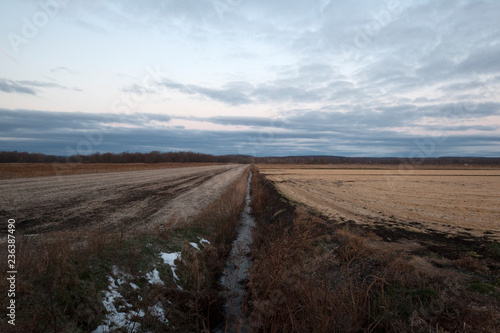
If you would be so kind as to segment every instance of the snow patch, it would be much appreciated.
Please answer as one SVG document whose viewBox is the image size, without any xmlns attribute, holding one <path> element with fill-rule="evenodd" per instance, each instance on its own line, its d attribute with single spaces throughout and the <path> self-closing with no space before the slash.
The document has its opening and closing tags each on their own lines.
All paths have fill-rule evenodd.
<svg viewBox="0 0 500 333">
<path fill-rule="evenodd" d="M 180 257 L 181 253 L 179 252 L 176 252 L 172 253 L 160 253 L 161 256 L 164 261 L 164 263 L 169 265 L 173 267 L 175 267 L 175 263 L 174 263 L 177 258 Z"/>
<path fill-rule="evenodd" d="M 125 301 L 122 295 L 118 291 L 117 281 L 111 276 L 108 276 L 108 280 L 110 284 L 107 291 L 105 291 L 105 296 L 103 302 L 103 304 L 107 312 L 106 318 L 104 320 L 104 324 L 97 327 L 93 332 L 94 333 L 108 332 L 116 328 L 126 328 L 128 332 L 137 332 L 141 324 L 131 321 L 131 318 L 138 314 L 133 311 L 130 313 L 125 312 L 128 308 L 133 306 Z M 115 305 L 116 301 L 121 301 L 118 310 Z M 113 273 L 120 274 L 119 270 L 113 270 Z"/>
<path fill-rule="evenodd" d="M 211 243 L 207 240 L 203 238 L 198 238 L 200 239 L 200 243 L 202 244 L 207 243 L 205 244 L 209 244 Z"/>
<path fill-rule="evenodd" d="M 173 253 L 160 253 L 161 256 L 165 264 L 167 264 L 171 267 L 173 275 L 175 280 L 178 281 L 179 279 L 175 272 L 176 265 L 175 264 L 175 260 L 181 256 L 181 253 L 179 252 L 175 252 Z"/>
<path fill-rule="evenodd" d="M 200 249 L 197 243 L 192 242 L 189 244 L 195 248 L 195 249 L 200 250 Z"/>
<path fill-rule="evenodd" d="M 141 289 L 137 285 L 129 281 L 134 278 L 129 274 L 123 272 L 117 266 L 113 266 L 108 281 L 109 282 L 108 289 L 104 291 L 104 298 L 102 302 L 106 310 L 106 316 L 101 325 L 96 328 L 92 333 L 105 333 L 117 330 L 122 330 L 133 333 L 141 330 L 141 324 L 132 320 L 138 317 L 145 317 L 145 310 L 133 311 L 133 305 L 127 302 L 124 297 L 119 291 L 121 287 L 128 287 L 127 284 L 135 290 Z M 148 308 L 149 313 L 159 318 L 162 323 L 169 324 L 167 319 L 161 302 L 158 302 L 157 304 Z M 164 284 L 156 267 L 152 272 L 146 274 L 146 278 L 150 284 Z M 165 253 L 164 261 L 172 266 L 173 271 L 175 267 L 174 262 L 176 258 L 180 256 L 180 252 L 171 254 Z M 137 295 L 139 302 L 143 300 L 141 296 Z"/>
<path fill-rule="evenodd" d="M 160 321 L 164 323 L 168 323 L 168 319 L 165 317 L 165 313 L 162 305 L 161 302 L 158 302 L 157 304 L 151 307 L 149 307 L 149 310 L 152 315 L 158 317 Z"/>
<path fill-rule="evenodd" d="M 149 283 L 152 284 L 159 284 L 164 285 L 164 284 L 159 275 L 159 273 L 157 269 L 156 268 L 151 272 L 146 274 L 146 278 L 147 278 Z"/>
</svg>

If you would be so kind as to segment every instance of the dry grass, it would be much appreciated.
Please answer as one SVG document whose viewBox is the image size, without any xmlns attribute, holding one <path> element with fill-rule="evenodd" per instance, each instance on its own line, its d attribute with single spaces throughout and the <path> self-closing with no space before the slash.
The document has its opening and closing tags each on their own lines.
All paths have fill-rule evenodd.
<svg viewBox="0 0 500 333">
<path fill-rule="evenodd" d="M 200 166 L 217 165 L 219 163 L 138 163 L 116 164 L 113 163 L 105 164 L 58 163 L 5 163 L 0 165 L 0 179 L 31 178 L 35 177 L 56 176 L 99 173 L 129 171 L 148 170 L 168 168 L 174 168 Z"/>
<path fill-rule="evenodd" d="M 467 272 L 459 273 L 455 279 L 451 277 L 433 278 L 411 264 L 412 255 L 392 247 L 390 242 L 384 247 L 372 245 L 381 242 L 381 238 L 370 231 L 346 224 L 334 223 L 309 213 L 306 209 L 291 205 L 280 196 L 272 184 L 255 173 L 253 188 L 254 210 L 258 217 L 258 225 L 255 231 L 253 253 L 255 260 L 249 284 L 249 300 L 248 311 L 255 329 L 262 332 L 494 332 L 500 323 L 500 309 L 497 298 L 491 293 L 482 295 L 468 291 L 473 288 L 480 290 L 491 290 L 490 285 L 477 283 L 466 288 Z M 477 269 L 484 275 L 484 263 L 479 264 L 468 259 L 461 262 L 469 269 Z M 494 275 L 487 278 L 492 281 Z"/>
<path fill-rule="evenodd" d="M 357 169 L 364 170 L 362 169 L 370 170 L 368 169 L 377 170 L 436 170 L 498 170 L 500 167 L 497 165 L 454 165 L 422 165 L 414 164 L 416 165 L 408 164 L 395 165 L 387 164 L 258 164 L 259 170 L 278 169 Z"/>
<path fill-rule="evenodd" d="M 205 208 L 195 219 L 189 229 L 173 230 L 174 234 L 179 231 L 183 233 L 195 231 L 191 238 L 186 236 L 182 248 L 182 252 L 178 267 L 178 273 L 182 279 L 182 291 L 170 290 L 166 298 L 170 300 L 169 306 L 177 309 L 175 316 L 170 319 L 171 326 L 180 331 L 200 332 L 204 330 L 213 329 L 223 323 L 223 307 L 225 300 L 221 295 L 219 281 L 228 255 L 231 249 L 232 242 L 236 235 L 236 229 L 239 215 L 242 210 L 245 198 L 247 181 L 249 169 L 241 177 L 228 187 L 220 197 Z M 209 245 L 204 246 L 201 251 L 196 250 L 187 242 L 195 240 L 197 234 L 196 230 L 202 230 L 210 241 Z M 168 231 L 168 224 L 164 227 Z"/>
<path fill-rule="evenodd" d="M 32 332 L 69 331 L 79 327 L 85 330 L 91 327 L 95 327 L 104 314 L 103 304 L 97 299 L 100 291 L 104 286 L 101 281 L 89 281 L 80 275 L 90 269 L 93 259 L 99 257 L 107 244 L 114 241 L 113 237 L 98 234 L 80 235 L 69 233 L 58 233 L 49 235 L 43 240 L 37 238 L 23 237 L 17 239 L 16 258 L 18 275 L 16 281 L 17 290 L 16 295 L 17 310 L 16 327 L 9 327 L 9 332 Z M 0 286 L 6 289 L 5 282 L 1 280 Z M 2 331 L 6 331 L 6 326 L 0 326 Z M 2 264 L 2 269 L 7 269 Z"/>
<path fill-rule="evenodd" d="M 455 265 L 464 269 L 469 270 L 474 272 L 487 273 L 489 272 L 489 269 L 485 261 L 479 260 L 479 259 L 468 256 L 462 256 L 462 257 L 454 262 Z"/>
</svg>

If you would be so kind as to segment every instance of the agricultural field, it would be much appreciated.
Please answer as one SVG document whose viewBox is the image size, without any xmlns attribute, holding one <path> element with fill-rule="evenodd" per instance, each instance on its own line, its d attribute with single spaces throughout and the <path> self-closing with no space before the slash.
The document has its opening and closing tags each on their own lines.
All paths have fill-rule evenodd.
<svg viewBox="0 0 500 333">
<path fill-rule="evenodd" d="M 46 177 L 12 179 L 0 181 L 0 218 L 5 219 L 14 218 L 19 221 L 17 228 L 18 233 L 35 234 L 57 231 L 72 231 L 83 229 L 87 232 L 94 230 L 110 232 L 121 232 L 141 228 L 153 228 L 172 219 L 181 223 L 187 221 L 198 213 L 209 203 L 217 199 L 225 188 L 241 176 L 246 166 L 241 165 L 220 165 L 196 167 L 171 168 L 152 170 Z"/>
<path fill-rule="evenodd" d="M 280 191 L 289 198 L 306 205 L 333 219 L 388 227 L 395 226 L 417 231 L 445 233 L 451 235 L 482 237 L 500 240 L 500 169 L 487 168 L 475 169 L 465 167 L 461 169 L 444 167 L 435 169 L 421 168 L 417 169 L 401 168 L 370 169 L 365 166 L 358 168 L 351 166 L 345 169 L 310 166 L 293 166 L 261 165 L 259 169 L 269 179 L 275 183 Z"/>
<path fill-rule="evenodd" d="M 493 168 L 444 168 L 434 169 L 385 166 L 371 169 L 366 166 L 284 165 L 258 165 L 259 172 L 253 184 L 253 208 L 257 221 L 252 250 L 255 264 L 249 278 L 251 310 L 251 318 L 258 318 L 268 332 L 295 331 L 370 332 L 497 332 L 500 324 L 500 232 L 499 197 L 500 171 Z"/>
<path fill-rule="evenodd" d="M 100 173 L 147 170 L 153 170 L 169 168 L 180 168 L 192 166 L 204 166 L 215 165 L 218 163 L 0 163 L 0 180 L 5 179 L 9 179 L 33 177 L 58 176 L 85 174 Z"/>
</svg>

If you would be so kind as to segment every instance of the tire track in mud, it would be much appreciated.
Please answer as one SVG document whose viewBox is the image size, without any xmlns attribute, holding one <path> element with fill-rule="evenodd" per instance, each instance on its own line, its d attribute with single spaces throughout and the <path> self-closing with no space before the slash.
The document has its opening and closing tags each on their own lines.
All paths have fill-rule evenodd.
<svg viewBox="0 0 500 333">
<path fill-rule="evenodd" d="M 211 188 L 209 201 L 214 200 L 220 192 L 243 172 L 246 166 L 223 165 L 219 166 L 196 167 L 126 172 L 98 175 L 65 176 L 62 181 L 56 177 L 46 177 L 35 179 L 21 179 L 0 182 L 0 218 L 15 218 L 18 222 L 18 231 L 25 234 L 41 233 L 64 230 L 72 230 L 97 228 L 104 231 L 123 231 L 145 226 L 153 226 L 166 222 L 176 209 L 183 208 L 181 197 L 191 191 L 188 203 L 200 206 L 207 201 L 207 193 L 196 189 L 210 183 Z M 191 207 L 185 207 L 187 220 Z"/>
<path fill-rule="evenodd" d="M 62 205 L 58 208 L 64 211 L 65 218 L 61 225 L 54 229 L 61 230 L 74 230 L 85 226 L 89 224 L 94 224 L 101 223 L 103 228 L 109 231 L 117 227 L 121 229 L 129 229 L 139 223 L 168 202 L 168 200 L 200 184 L 204 181 L 216 175 L 205 176 L 199 175 L 200 176 L 184 177 L 178 180 L 175 184 L 158 187 L 158 184 L 146 184 L 140 188 L 126 186 L 112 198 L 104 200 L 101 205 L 89 212 L 80 202 L 73 202 L 68 205 Z M 38 227 L 45 221 L 49 221 L 57 212 L 52 211 L 46 213 L 40 217 L 25 220 L 23 226 L 29 229 L 28 225 L 35 227 L 33 232 L 41 233 L 53 231 L 54 226 Z M 119 214 L 124 210 L 130 210 L 134 212 L 130 214 Z M 112 221 L 115 216 L 117 221 L 113 222 L 107 222 L 110 218 Z M 81 219 L 84 215 L 85 219 Z"/>
</svg>

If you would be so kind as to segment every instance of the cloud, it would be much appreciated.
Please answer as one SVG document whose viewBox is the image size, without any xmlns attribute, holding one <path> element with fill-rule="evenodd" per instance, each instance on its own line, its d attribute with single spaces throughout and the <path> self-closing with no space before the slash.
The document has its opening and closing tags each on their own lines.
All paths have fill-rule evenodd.
<svg viewBox="0 0 500 333">
<path fill-rule="evenodd" d="M 123 92 L 127 93 L 138 94 L 136 95 L 150 94 L 157 93 L 157 91 L 153 89 L 149 89 L 137 84 L 133 84 L 131 85 L 126 87 L 122 89 Z"/>
<path fill-rule="evenodd" d="M 63 66 L 59 66 L 59 67 L 52 68 L 51 71 L 53 73 L 61 73 L 72 74 L 76 74 L 76 72 L 67 67 Z"/>
<path fill-rule="evenodd" d="M 154 122 L 169 122 L 172 118 L 167 115 L 142 113 L 126 114 L 97 114 L 78 112 L 60 112 L 25 110 L 12 110 L 0 108 L 0 128 L 3 133 L 12 133 L 16 132 L 23 133 L 35 133 L 66 132 L 92 130 L 108 130 L 112 128 L 148 127 Z"/>
<path fill-rule="evenodd" d="M 190 100 L 186 109 L 215 112 L 216 107 L 205 108 L 207 101 L 223 104 L 224 116 L 174 118 L 174 123 L 169 116 L 67 113 L 63 114 L 25 110 L 2 110 L 0 128 L 13 137 L 41 140 L 51 145 L 51 136 L 73 143 L 87 131 L 113 128 L 99 149 L 146 149 L 152 147 L 195 149 L 216 153 L 242 150 L 264 155 L 315 153 L 383 155 L 409 154 L 416 145 L 415 141 L 438 133 L 448 139 L 436 149 L 436 154 L 500 154 L 495 137 L 500 137 L 500 85 L 499 2 L 490 0 L 434 1 L 369 1 L 345 2 L 322 0 L 231 1 L 222 16 L 215 5 L 221 1 L 156 1 L 109 0 L 91 6 L 83 2 L 75 3 L 63 12 L 71 18 L 54 22 L 64 28 L 69 20 L 83 34 L 80 41 L 96 41 L 81 47 L 71 60 L 59 59 L 55 62 L 86 69 L 99 46 L 99 70 L 89 71 L 82 82 L 104 82 L 108 90 L 120 86 L 125 93 L 161 95 L 170 90 L 186 96 L 173 103 L 163 100 L 152 107 L 170 110 L 174 106 L 182 110 L 186 99 Z M 50 81 L 29 80 L 17 81 L 7 77 L 0 80 L 0 91 L 28 96 L 40 94 L 44 89 L 76 89 L 76 80 L 66 86 Z M 168 70 L 172 76 L 154 79 L 159 85 L 149 88 L 130 83 L 147 64 Z M 102 96 L 84 95 L 96 90 L 89 85 L 81 95 L 87 97 L 88 110 L 102 110 Z M 71 68 L 44 63 L 55 74 L 74 74 Z M 253 117 L 254 106 L 260 115 L 266 110 L 280 118 Z M 62 44 L 47 44 L 46 51 L 59 50 Z M 398 10 L 390 10 L 390 3 L 400 3 Z M 192 130 L 201 123 L 204 130 Z M 155 103 L 144 103 L 144 109 Z M 124 73 L 118 78 L 111 73 Z M 61 107 L 54 101 L 53 109 Z M 59 43 L 68 39 L 63 35 Z M 75 103 L 73 111 L 81 106 Z"/>
<path fill-rule="evenodd" d="M 261 128 L 280 126 L 280 119 L 275 119 L 263 117 L 239 116 L 216 116 L 218 117 L 213 117 L 205 119 L 205 121 L 216 124 L 229 125 L 252 126 Z"/>
<path fill-rule="evenodd" d="M 323 63 L 311 63 L 307 65 L 298 64 L 296 69 L 290 72 L 287 72 L 273 80 L 254 85 L 248 82 L 240 81 L 234 81 L 228 82 L 220 87 L 214 87 L 191 84 L 184 84 L 165 78 L 159 85 L 164 88 L 175 90 L 183 94 L 199 96 L 230 105 L 235 106 L 254 103 L 271 103 L 288 102 L 307 103 L 320 101 L 329 96 L 332 92 L 331 87 L 335 87 L 336 91 L 344 89 L 352 84 L 348 82 L 336 79 L 339 78 L 334 67 Z M 130 90 L 134 91 L 134 89 L 128 88 Z"/>
<path fill-rule="evenodd" d="M 485 73 L 492 74 L 500 72 L 500 64 L 498 60 L 500 57 L 500 45 L 496 45 L 495 47 L 484 47 L 478 50 L 471 54 L 462 62 L 457 66 L 457 70 L 462 73 Z"/>
<path fill-rule="evenodd" d="M 145 152 L 153 150 L 171 151 L 176 150 L 187 150 L 228 153 L 235 151 L 234 144 L 242 134 L 236 132 L 230 133 L 211 131 L 185 130 L 182 126 L 156 127 L 151 124 L 157 122 L 168 123 L 171 119 L 169 115 L 149 114 L 93 114 L 74 112 L 56 112 L 25 110 L 14 110 L 0 109 L 0 138 L 1 150 L 37 151 L 49 154 L 53 154 L 66 156 L 76 153 L 89 154 L 97 151 L 104 152 L 141 151 Z"/>
<path fill-rule="evenodd" d="M 213 88 L 190 84 L 188 85 L 178 83 L 168 79 L 164 79 L 159 85 L 172 90 L 176 90 L 184 94 L 191 95 L 196 95 L 231 105 L 236 105 L 247 104 L 251 102 L 247 92 L 245 90 L 242 83 L 238 82 L 231 82 L 220 88 Z"/>
<path fill-rule="evenodd" d="M 35 88 L 51 88 L 66 89 L 68 88 L 53 82 L 40 81 L 22 80 L 9 80 L 0 78 L 0 91 L 8 93 L 17 93 L 22 94 L 37 95 L 39 91 Z"/>
<path fill-rule="evenodd" d="M 56 83 L 52 82 L 36 81 L 22 80 L 24 81 L 17 81 L 18 84 L 27 86 L 32 87 L 48 88 L 52 88 L 67 89 L 67 87 L 65 87 Z"/>
<path fill-rule="evenodd" d="M 490 156 L 499 153 L 500 125 L 488 124 L 469 124 L 465 122 L 451 122 L 448 126 L 436 125 L 435 121 L 444 116 L 438 107 L 423 109 L 411 105 L 377 110 L 359 110 L 355 112 L 339 113 L 312 111 L 275 119 L 244 116 L 201 118 L 176 118 L 176 122 L 169 125 L 173 118 L 169 115 L 149 114 L 94 114 L 74 112 L 58 112 L 0 109 L 0 140 L 3 150 L 19 150 L 38 151 L 59 155 L 67 155 L 81 149 L 81 153 L 161 150 L 162 151 L 187 150 L 215 154 L 232 154 L 241 153 L 259 156 L 271 156 L 324 154 L 354 156 L 397 156 L 406 157 L 415 152 L 424 153 L 431 157 L 450 155 L 465 155 Z M 207 127 L 203 130 L 186 128 L 182 124 L 183 119 L 227 126 L 225 130 Z M 477 105 L 478 112 L 492 116 L 500 116 L 498 104 Z M 429 141 L 433 146 L 432 152 L 422 151 L 422 146 L 428 147 Z M 397 113 L 401 114 L 393 124 L 387 121 Z M 233 130 L 234 125 L 245 126 L 243 130 Z M 417 132 L 399 130 L 407 127 Z M 475 119 L 474 115 L 468 115 L 467 120 Z"/>
<path fill-rule="evenodd" d="M 0 91 L 8 93 L 14 93 L 23 94 L 36 95 L 36 91 L 35 90 L 30 88 L 31 87 L 24 86 L 20 84 L 15 81 L 3 79 L 0 79 Z"/>
</svg>

